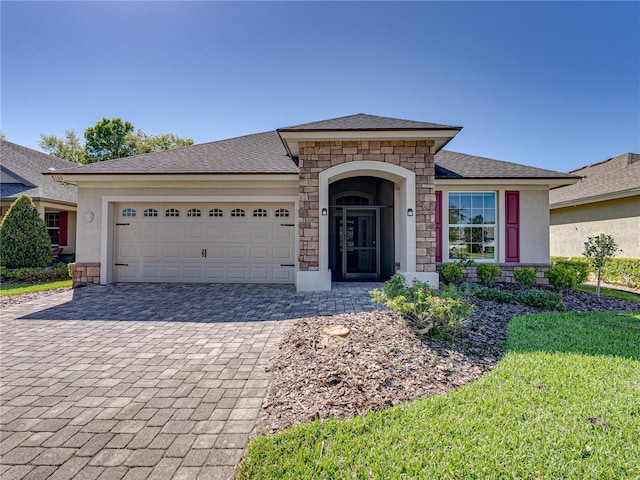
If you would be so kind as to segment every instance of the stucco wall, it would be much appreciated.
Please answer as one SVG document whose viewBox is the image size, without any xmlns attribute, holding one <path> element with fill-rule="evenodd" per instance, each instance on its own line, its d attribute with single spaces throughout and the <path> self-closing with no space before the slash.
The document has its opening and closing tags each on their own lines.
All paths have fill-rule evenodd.
<svg viewBox="0 0 640 480">
<path fill-rule="evenodd" d="M 263 182 L 164 182 L 156 184 L 132 183 L 113 187 L 103 183 L 79 183 L 78 188 L 78 218 L 77 229 L 79 237 L 76 250 L 76 262 L 100 262 L 103 216 L 103 197 L 136 197 L 138 202 L 144 202 L 146 197 L 153 199 L 165 197 L 171 197 L 181 202 L 214 201 L 213 197 L 227 196 L 242 197 L 244 201 L 251 202 L 253 197 L 276 196 L 298 196 L 297 182 Z M 85 212 L 90 212 L 94 215 L 92 221 L 88 223 L 84 216 Z M 109 238 L 108 242 L 113 243 L 113 239 Z M 212 197 L 211 201 L 205 198 Z"/>
<path fill-rule="evenodd" d="M 622 251 L 619 256 L 626 258 L 640 258 L 640 196 L 556 209 L 552 209 L 550 213 L 550 250 L 552 256 L 581 256 L 583 251 L 583 243 L 588 237 L 602 233 L 612 235 Z"/>
</svg>

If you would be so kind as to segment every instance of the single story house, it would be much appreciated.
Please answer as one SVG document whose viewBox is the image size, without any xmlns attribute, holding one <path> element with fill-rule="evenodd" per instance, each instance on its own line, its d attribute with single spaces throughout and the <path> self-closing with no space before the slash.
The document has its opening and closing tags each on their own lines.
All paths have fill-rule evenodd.
<svg viewBox="0 0 640 480">
<path fill-rule="evenodd" d="M 30 196 L 46 225 L 54 248 L 60 248 L 63 255 L 69 255 L 75 252 L 76 244 L 76 218 L 77 188 L 72 184 L 62 185 L 42 173 L 72 168 L 77 164 L 4 140 L 0 140 L 0 199 L 1 217 L 5 215 L 12 203 L 23 194 Z"/>
<path fill-rule="evenodd" d="M 298 125 L 246 136 L 72 168 L 51 173 L 54 180 L 78 186 L 80 220 L 75 283 L 148 282 L 294 283 L 299 291 L 331 290 L 332 281 L 382 281 L 397 272 L 438 285 L 437 263 L 448 261 L 461 251 L 469 252 L 477 262 L 494 262 L 509 270 L 521 264 L 549 265 L 549 188 L 577 182 L 573 175 L 442 150 L 460 131 L 461 127 L 361 114 Z"/>
<path fill-rule="evenodd" d="M 580 181 L 574 184 L 552 189 L 550 193 L 550 252 L 552 256 L 574 257 L 583 255 L 583 244 L 588 237 L 604 233 L 612 236 L 622 250 L 621 257 L 628 258 L 640 258 L 640 154 L 627 153 L 610 159 L 571 171 L 570 173 L 580 177 Z"/>
</svg>

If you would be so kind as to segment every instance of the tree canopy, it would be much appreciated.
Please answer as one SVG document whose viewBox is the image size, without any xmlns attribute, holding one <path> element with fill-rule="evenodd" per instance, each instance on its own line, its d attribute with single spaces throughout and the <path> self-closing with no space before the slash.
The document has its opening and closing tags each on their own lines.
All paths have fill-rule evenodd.
<svg viewBox="0 0 640 480">
<path fill-rule="evenodd" d="M 53 135 L 41 134 L 38 144 L 46 153 L 74 162 L 84 164 L 164 150 L 193 144 L 193 138 L 183 138 L 171 133 L 152 135 L 147 134 L 141 130 L 136 131 L 134 125 L 119 118 L 104 118 L 93 126 L 86 129 L 84 133 L 85 144 L 82 144 L 75 130 L 66 130 L 64 139 Z"/>
</svg>

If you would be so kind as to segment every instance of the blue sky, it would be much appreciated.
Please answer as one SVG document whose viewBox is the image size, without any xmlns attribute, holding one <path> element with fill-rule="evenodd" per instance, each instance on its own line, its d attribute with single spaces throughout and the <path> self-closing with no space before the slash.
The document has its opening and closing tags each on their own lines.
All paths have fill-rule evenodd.
<svg viewBox="0 0 640 480">
<path fill-rule="evenodd" d="M 446 147 L 451 150 L 564 171 L 631 151 L 640 152 L 640 2 L 285 2 L 1 2 L 1 128 L 8 140 L 36 149 L 40 133 L 62 135 L 67 128 L 80 133 L 104 117 L 121 117 L 149 134 L 174 133 L 201 143 L 340 116 L 363 113 L 462 126 L 462 132 Z"/>
</svg>

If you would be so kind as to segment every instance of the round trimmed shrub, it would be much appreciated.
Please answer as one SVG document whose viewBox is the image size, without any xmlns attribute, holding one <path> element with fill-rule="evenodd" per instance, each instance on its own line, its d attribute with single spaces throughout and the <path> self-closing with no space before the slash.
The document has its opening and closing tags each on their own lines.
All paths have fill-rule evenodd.
<svg viewBox="0 0 640 480">
<path fill-rule="evenodd" d="M 0 224 L 0 265 L 9 268 L 29 268 L 46 267 L 53 259 L 51 242 L 44 221 L 40 216 L 31 198 L 26 195 L 22 195 L 13 203 Z"/>
<path fill-rule="evenodd" d="M 462 266 L 458 263 L 448 263 L 442 265 L 439 270 L 440 275 L 443 281 L 448 284 L 456 285 L 462 282 L 463 276 Z"/>
<path fill-rule="evenodd" d="M 476 274 L 480 280 L 484 285 L 489 285 L 494 282 L 497 277 L 501 274 L 501 269 L 498 265 L 492 264 L 479 264 L 476 268 Z"/>
</svg>

